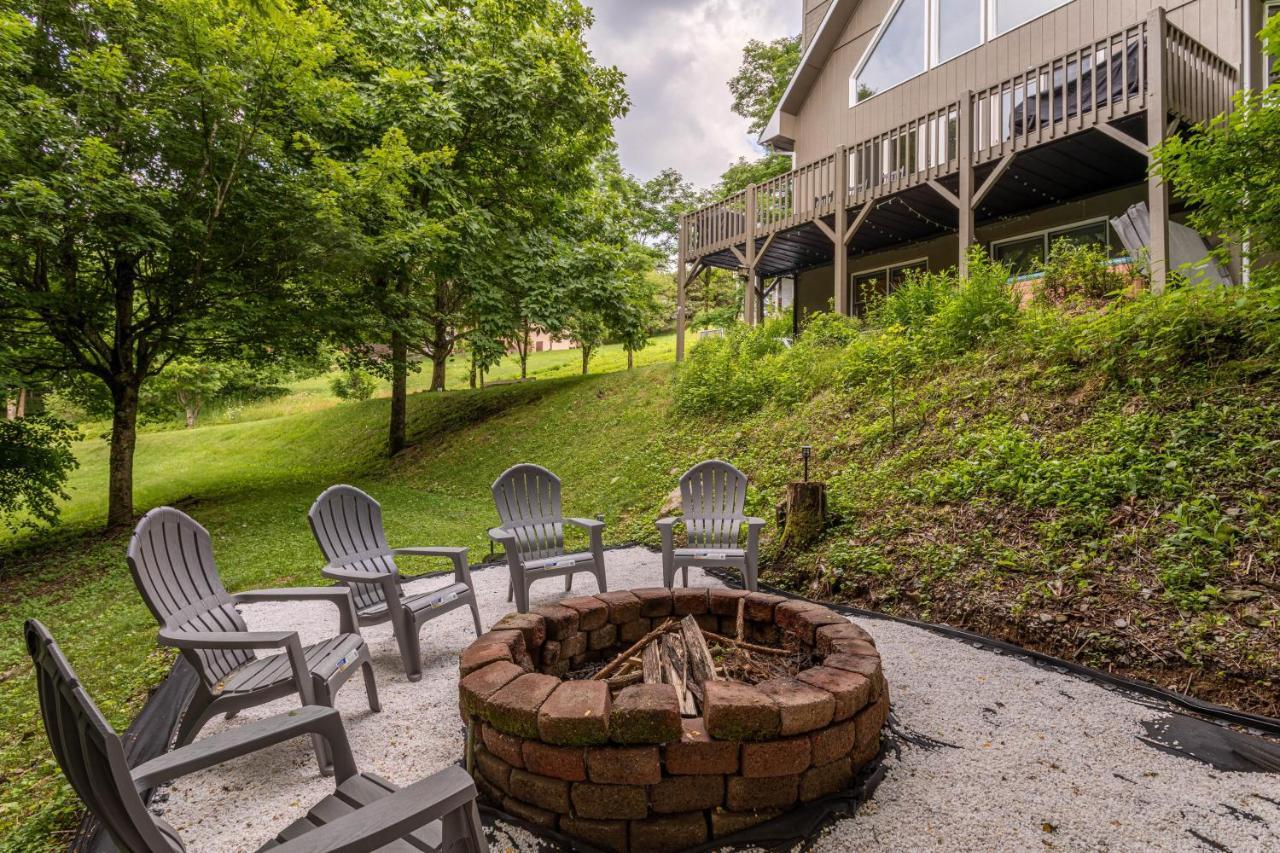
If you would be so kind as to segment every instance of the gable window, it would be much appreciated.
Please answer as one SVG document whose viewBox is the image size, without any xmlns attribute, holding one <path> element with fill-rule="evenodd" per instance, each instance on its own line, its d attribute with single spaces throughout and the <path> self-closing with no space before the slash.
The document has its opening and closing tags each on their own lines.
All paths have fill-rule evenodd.
<svg viewBox="0 0 1280 853">
<path fill-rule="evenodd" d="M 984 0 L 934 0 L 935 37 L 933 47 L 933 64 L 945 62 L 981 44 L 983 40 L 985 19 Z"/>
<path fill-rule="evenodd" d="M 1070 1 L 1066 0 L 897 0 L 890 8 L 871 43 L 850 79 L 850 107 L 905 82 L 933 67 L 951 60 Z"/>
<path fill-rule="evenodd" d="M 926 0 L 901 0 L 882 26 L 879 35 L 856 74 L 855 101 L 860 101 L 893 87 L 926 70 L 925 36 L 928 16 Z"/>
</svg>

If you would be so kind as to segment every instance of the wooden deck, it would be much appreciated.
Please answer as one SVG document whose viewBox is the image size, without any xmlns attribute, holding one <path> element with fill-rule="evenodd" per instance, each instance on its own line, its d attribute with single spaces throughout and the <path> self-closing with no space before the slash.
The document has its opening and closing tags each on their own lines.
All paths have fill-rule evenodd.
<svg viewBox="0 0 1280 853">
<path fill-rule="evenodd" d="M 754 273 L 773 248 L 776 236 L 795 229 L 819 230 L 834 245 L 848 245 L 874 203 L 916 187 L 929 186 L 958 209 L 970 211 L 968 234 L 961 215 L 960 235 L 972 243 L 972 212 L 1002 177 L 1020 153 L 1091 131 L 1101 133 L 1143 154 L 1165 136 L 1165 123 L 1190 124 L 1206 121 L 1230 109 L 1237 82 L 1237 69 L 1167 21 L 1162 11 L 1138 23 L 978 91 L 962 93 L 957 100 L 899 126 L 686 215 L 681 222 L 681 265 L 722 267 Z M 1150 123 L 1137 120 L 1153 107 L 1166 113 L 1153 137 Z M 1148 127 L 1145 138 L 1132 133 Z M 775 272 L 785 260 L 774 259 Z"/>
</svg>

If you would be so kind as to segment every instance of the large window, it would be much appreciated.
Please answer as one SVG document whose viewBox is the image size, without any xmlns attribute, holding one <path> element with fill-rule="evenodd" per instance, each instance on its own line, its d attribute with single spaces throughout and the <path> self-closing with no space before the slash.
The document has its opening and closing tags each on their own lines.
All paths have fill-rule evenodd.
<svg viewBox="0 0 1280 853">
<path fill-rule="evenodd" d="M 1264 45 L 1264 58 L 1265 80 L 1268 85 L 1280 82 L 1280 60 L 1272 54 L 1268 45 Z M 1273 17 L 1280 15 L 1280 2 L 1268 2 L 1264 8 L 1264 25 Z"/>
<path fill-rule="evenodd" d="M 855 103 L 899 84 L 927 69 L 927 56 L 925 52 L 925 36 L 928 18 L 926 0 L 902 0 L 882 25 L 880 33 L 856 74 Z"/>
<path fill-rule="evenodd" d="M 1049 230 L 992 244 L 992 256 L 998 261 L 1007 265 L 1015 276 L 1029 276 L 1041 272 L 1051 247 L 1062 239 L 1077 244 L 1094 244 L 1102 246 L 1113 259 L 1123 257 L 1125 253 L 1123 245 L 1114 237 L 1108 221 L 1103 219 L 1062 228 Z"/>
<path fill-rule="evenodd" d="M 927 258 L 898 265 L 856 273 L 851 276 L 849 286 L 850 290 L 848 303 L 854 316 L 864 316 L 873 305 L 902 284 L 912 272 L 928 272 Z"/>
<path fill-rule="evenodd" d="M 1064 0 L 991 0 L 991 16 L 993 35 L 1000 35 L 1040 16 L 1063 4 Z"/>
<path fill-rule="evenodd" d="M 934 0 L 935 36 L 933 50 L 933 60 L 935 64 L 945 62 L 981 44 L 984 38 L 985 21 L 984 0 Z"/>
<path fill-rule="evenodd" d="M 931 67 L 948 61 L 1071 0 L 898 0 L 890 9 L 850 80 L 850 106 L 869 99 L 910 79 Z"/>
</svg>

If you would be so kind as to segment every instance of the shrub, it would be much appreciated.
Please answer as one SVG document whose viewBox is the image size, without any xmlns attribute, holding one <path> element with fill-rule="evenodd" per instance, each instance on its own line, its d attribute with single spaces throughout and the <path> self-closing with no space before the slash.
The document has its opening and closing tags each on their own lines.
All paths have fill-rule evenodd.
<svg viewBox="0 0 1280 853">
<path fill-rule="evenodd" d="M 57 522 L 60 508 L 57 501 L 69 499 L 63 488 L 69 472 L 79 466 L 70 445 L 80 435 L 70 424 L 50 417 L 27 417 L 9 421 L 0 419 L 0 516 L 11 530 L 37 527 L 38 523 L 53 524 Z"/>
<path fill-rule="evenodd" d="M 375 378 L 367 372 L 359 369 L 349 369 L 332 378 L 330 385 L 332 393 L 340 399 L 345 400 L 363 401 L 371 398 L 377 386 Z"/>
<path fill-rule="evenodd" d="M 883 328 L 897 326 L 907 329 L 923 329 L 958 288 L 953 269 L 943 272 L 911 271 L 903 282 L 873 307 L 868 316 L 869 324 Z"/>
<path fill-rule="evenodd" d="M 953 290 L 939 307 L 929 324 L 929 335 L 933 350 L 940 355 L 958 355 L 988 341 L 996 334 L 1012 326 L 1019 313 L 1019 300 L 1010 283 L 1010 271 L 1006 266 L 989 258 L 980 247 L 974 246 L 969 256 L 969 277 Z"/>
<path fill-rule="evenodd" d="M 1127 275 L 1112 264 L 1104 247 L 1094 243 L 1077 243 L 1064 238 L 1053 243 L 1044 267 L 1044 274 L 1039 286 L 1040 294 L 1053 301 L 1060 302 L 1071 298 L 1102 299 L 1120 293 L 1130 284 Z"/>
</svg>

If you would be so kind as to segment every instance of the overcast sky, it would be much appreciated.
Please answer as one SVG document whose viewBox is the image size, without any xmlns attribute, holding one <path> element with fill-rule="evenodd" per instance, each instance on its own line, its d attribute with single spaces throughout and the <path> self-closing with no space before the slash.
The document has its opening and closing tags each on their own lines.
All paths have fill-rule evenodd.
<svg viewBox="0 0 1280 853">
<path fill-rule="evenodd" d="M 733 114 L 727 84 L 740 65 L 742 47 L 752 38 L 770 40 L 800 31 L 800 4 L 794 0 L 587 0 L 596 12 L 596 22 L 589 38 L 593 52 L 600 63 L 619 67 L 626 75 L 633 108 L 617 125 L 617 136 L 623 167 L 643 180 L 672 165 L 701 188 L 712 185 L 727 166 L 741 156 L 754 157 L 760 154 L 747 131 L 747 121 Z"/>
</svg>

